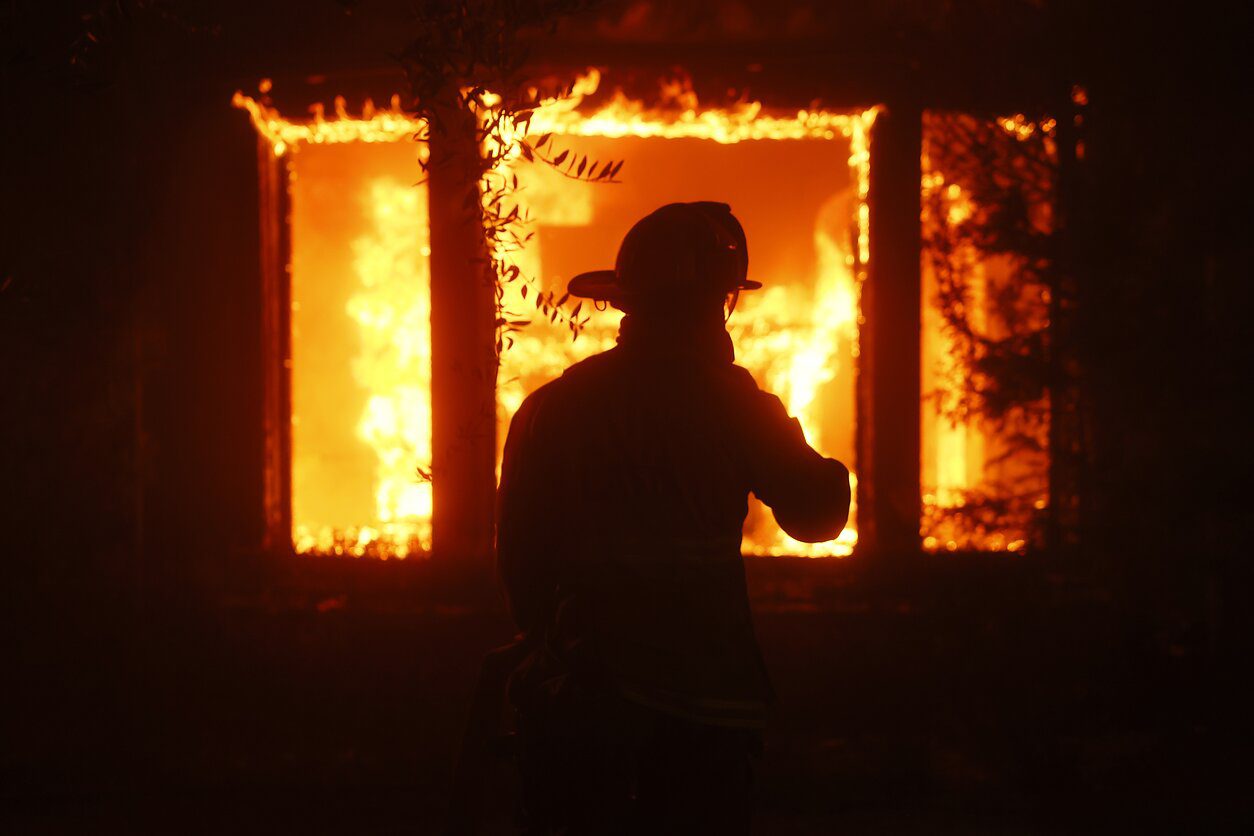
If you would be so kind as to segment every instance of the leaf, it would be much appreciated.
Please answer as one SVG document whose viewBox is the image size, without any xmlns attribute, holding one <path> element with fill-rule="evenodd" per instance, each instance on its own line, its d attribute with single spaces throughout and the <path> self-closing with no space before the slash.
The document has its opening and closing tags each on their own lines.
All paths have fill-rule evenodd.
<svg viewBox="0 0 1254 836">
<path fill-rule="evenodd" d="M 542 135 L 535 144 L 535 149 L 538 151 L 544 147 L 549 142 L 552 137 L 552 132 Z"/>
<path fill-rule="evenodd" d="M 528 287 L 524 284 L 521 289 L 521 295 L 523 299 L 527 299 Z"/>
<path fill-rule="evenodd" d="M 532 149 L 528 143 L 522 142 L 520 144 L 520 148 L 523 158 L 529 162 L 533 162 L 534 160 Z"/>
<path fill-rule="evenodd" d="M 576 177 L 581 177 L 585 169 L 587 162 L 587 157 L 583 156 L 580 161 L 577 168 Z"/>
<path fill-rule="evenodd" d="M 560 166 L 567 157 L 569 152 L 569 149 L 564 150 L 555 157 L 551 163 L 555 166 Z"/>
</svg>

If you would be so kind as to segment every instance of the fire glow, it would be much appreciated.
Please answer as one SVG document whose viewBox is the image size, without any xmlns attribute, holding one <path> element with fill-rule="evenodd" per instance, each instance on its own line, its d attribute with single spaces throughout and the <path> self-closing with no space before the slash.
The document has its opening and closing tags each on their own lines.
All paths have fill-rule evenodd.
<svg viewBox="0 0 1254 836">
<path fill-rule="evenodd" d="M 235 105 L 248 111 L 259 133 L 287 163 L 293 196 L 292 457 L 293 541 L 298 552 L 402 557 L 429 552 L 432 521 L 431 486 L 416 474 L 429 462 L 431 443 L 428 238 L 425 188 L 414 186 L 423 123 L 402 113 L 395 98 L 387 111 L 368 105 L 353 118 L 338 98 L 333 119 L 317 108 L 309 121 L 292 122 L 264 104 L 237 93 Z M 876 112 L 836 113 L 814 110 L 781 116 L 749 101 L 725 109 L 703 109 L 682 85 L 665 91 L 658 108 L 618 95 L 588 113 L 579 107 L 601 81 L 592 71 L 577 82 L 572 97 L 547 102 L 531 116 L 530 134 L 552 133 L 576 153 L 628 159 L 622 185 L 592 185 L 570 180 L 540 165 L 502 165 L 520 178 L 519 199 L 540 228 L 534 244 L 510 256 L 540 289 L 560 289 L 578 264 L 592 268 L 609 260 L 627 222 L 668 199 L 695 199 L 682 193 L 667 197 L 645 172 L 665 169 L 668 159 L 682 162 L 679 180 L 705 163 L 724 173 L 746 154 L 768 155 L 782 167 L 804 163 L 812 197 L 795 199 L 806 213 L 804 232 L 755 237 L 751 205 L 776 214 L 771 170 L 746 193 L 744 184 L 692 180 L 675 188 L 705 190 L 724 186 L 749 230 L 754 274 L 767 288 L 744 296 L 729 324 L 738 358 L 763 387 L 778 394 L 820 451 L 852 463 L 859 285 L 866 277 L 868 254 L 869 133 Z M 574 361 L 612 346 L 618 314 L 598 311 L 575 342 L 565 328 L 537 318 L 502 355 L 497 388 L 500 437 L 523 397 Z M 755 501 L 745 528 L 744 552 L 755 555 L 844 556 L 857 542 L 853 521 L 837 542 L 807 545 L 788 538 Z M 307 154 L 320 146 L 352 146 L 356 155 L 367 145 L 403 149 L 398 177 L 382 176 L 359 157 L 339 165 L 360 168 L 349 178 L 319 187 L 332 161 Z M 340 232 L 352 256 L 337 269 L 305 250 L 336 243 L 316 240 L 353 196 L 359 201 L 354 229 Z M 355 446 L 321 437 L 315 425 L 354 402 L 362 404 L 351 425 Z M 332 337 L 305 304 L 319 282 L 339 284 L 343 291 L 321 308 L 324 321 L 334 312 L 343 333 Z M 351 378 L 337 400 L 326 388 L 325 367 L 337 352 L 351 359 Z M 522 280 L 507 285 L 507 309 L 530 310 Z M 357 482 L 369 484 L 370 507 L 344 498 Z M 324 200 L 326 219 L 311 221 L 317 200 Z M 340 183 L 356 187 L 345 195 L 326 191 Z"/>
<path fill-rule="evenodd" d="M 1049 473 L 1049 390 L 992 420 L 974 411 L 968 414 L 944 414 L 964 388 L 961 377 L 978 372 L 963 365 L 952 323 L 947 323 L 939 305 L 940 270 L 965 276 L 960 312 L 971 331 L 989 340 L 1005 340 L 1013 334 L 1048 330 L 1050 289 L 1021 274 L 1020 254 L 1011 247 L 984 244 L 979 236 L 952 234 L 974 221 L 977 229 L 995 204 L 980 204 L 971 187 L 956 181 L 940 160 L 955 147 L 952 134 L 977 123 L 974 117 L 957 114 L 925 115 L 922 167 L 924 254 L 921 265 L 922 309 L 921 377 L 923 402 L 921 479 L 923 491 L 922 547 L 929 552 L 972 550 L 1021 553 L 1028 549 L 1048 507 Z M 1036 189 L 1049 191 L 1049 166 L 1032 166 L 1012 148 L 1037 140 L 1043 157 L 1056 161 L 1055 119 L 1029 121 L 1022 113 L 988 122 L 992 134 L 990 146 L 1014 162 L 995 170 L 985 161 L 983 176 L 1001 176 L 1007 184 L 1036 176 Z M 1033 234 L 1047 237 L 1053 230 L 1052 199 L 1025 195 Z"/>
</svg>

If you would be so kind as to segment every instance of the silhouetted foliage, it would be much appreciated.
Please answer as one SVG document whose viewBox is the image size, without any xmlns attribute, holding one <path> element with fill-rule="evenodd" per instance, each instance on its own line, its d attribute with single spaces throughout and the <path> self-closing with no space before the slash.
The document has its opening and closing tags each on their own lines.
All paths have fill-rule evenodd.
<svg viewBox="0 0 1254 836">
<path fill-rule="evenodd" d="M 1055 212 L 1057 161 L 1053 120 L 1030 122 L 1022 118 L 984 119 L 965 114 L 931 112 L 926 116 L 924 134 L 923 245 L 925 264 L 934 280 L 935 296 L 928 301 L 939 312 L 947 345 L 943 387 L 929 394 L 941 416 L 955 425 L 979 426 L 997 438 L 997 452 L 985 463 L 993 466 L 1011 459 L 1040 462 L 1047 453 L 1054 368 L 1050 356 L 1049 306 L 1055 283 Z M 929 518 L 945 517 L 952 537 L 981 539 L 995 530 L 1019 531 L 1028 542 L 1041 543 L 1045 511 L 1041 481 L 1028 475 L 1029 467 L 1024 474 L 967 491 L 959 506 L 929 509 Z"/>
<path fill-rule="evenodd" d="M 531 118 L 544 99 L 569 97 L 572 88 L 543 89 L 520 76 L 528 52 L 519 39 L 519 32 L 544 26 L 553 31 L 561 18 L 593 5 L 593 0 L 450 0 L 422 5 L 415 11 L 414 37 L 398 56 L 410 84 L 410 110 L 428 121 L 431 131 L 445 131 L 449 105 L 473 113 L 479 157 L 465 162 L 465 172 L 480 182 L 480 207 L 492 271 L 495 279 L 497 354 L 512 345 L 513 334 L 530 323 L 530 312 L 506 311 L 504 295 L 507 284 L 522 280 L 521 295 L 532 300 L 537 313 L 553 322 L 563 321 L 575 338 L 586 321 L 579 303 L 567 309 L 568 296 L 540 290 L 534 277 L 525 276 L 510 256 L 526 245 L 532 234 L 523 230 L 532 219 L 515 196 L 519 180 L 502 164 L 517 160 L 548 165 L 566 177 L 587 182 L 613 182 L 624 161 L 595 161 L 567 149 L 557 150 L 550 132 L 535 138 L 527 136 Z"/>
<path fill-rule="evenodd" d="M 1054 260 L 1053 208 L 1056 167 L 1053 138 L 1038 125 L 1029 135 L 1016 134 L 998 122 L 964 114 L 931 114 L 927 117 L 925 158 L 928 173 L 944 178 L 924 189 L 923 251 L 936 280 L 937 292 L 934 302 L 943 319 L 960 375 L 941 411 L 956 422 L 976 418 L 1001 427 L 1009 417 L 1020 416 L 1035 425 L 1048 420 L 1049 359 L 1047 306 L 1051 291 Z"/>
</svg>

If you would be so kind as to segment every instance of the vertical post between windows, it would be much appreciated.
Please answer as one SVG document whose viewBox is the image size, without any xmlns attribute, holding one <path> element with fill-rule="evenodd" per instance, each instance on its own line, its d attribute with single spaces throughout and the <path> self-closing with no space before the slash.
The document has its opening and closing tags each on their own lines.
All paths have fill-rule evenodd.
<svg viewBox="0 0 1254 836">
<path fill-rule="evenodd" d="M 494 539 L 496 417 L 495 412 L 496 359 L 495 354 L 495 292 L 479 205 L 478 150 L 473 113 L 454 102 L 442 109 L 441 128 L 431 130 L 428 191 L 430 203 L 431 267 L 433 551 L 437 558 L 485 559 L 492 554 Z"/>
<path fill-rule="evenodd" d="M 869 204 L 870 220 L 870 258 L 868 276 L 860 297 L 864 321 L 860 341 L 858 392 L 859 551 L 879 555 L 902 555 L 918 552 L 921 508 L 920 483 L 920 241 L 922 110 L 917 104 L 892 103 L 877 117 L 872 134 Z"/>
<path fill-rule="evenodd" d="M 270 142 L 263 137 L 258 137 L 258 152 L 261 269 L 263 480 L 263 550 L 274 553 L 286 553 L 292 550 L 291 455 L 291 212 L 287 158 L 276 156 Z"/>
</svg>

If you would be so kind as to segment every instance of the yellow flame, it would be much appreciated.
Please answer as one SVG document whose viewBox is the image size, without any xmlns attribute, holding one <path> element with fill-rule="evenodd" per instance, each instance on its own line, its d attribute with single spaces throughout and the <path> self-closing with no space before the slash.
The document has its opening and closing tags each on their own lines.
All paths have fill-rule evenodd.
<svg viewBox="0 0 1254 836">
<path fill-rule="evenodd" d="M 247 111 L 256 131 L 271 143 L 275 156 L 280 157 L 304 144 L 327 144 L 357 142 L 375 143 L 411 140 L 425 133 L 426 123 L 405 113 L 401 106 L 399 96 L 392 96 L 388 109 L 378 110 L 370 98 L 365 101 L 361 116 L 353 117 L 347 111 L 344 98 L 337 96 L 333 102 L 335 119 L 326 119 L 324 107 L 320 103 L 313 106 L 311 119 L 304 122 L 291 121 L 282 116 L 275 108 L 236 91 L 232 99 L 233 106 Z"/>
<path fill-rule="evenodd" d="M 432 484 L 419 476 L 419 469 L 429 466 L 431 454 L 429 226 L 425 191 L 393 180 L 380 179 L 370 183 L 367 202 L 373 231 L 353 241 L 354 269 L 359 285 L 344 311 L 357 325 L 362 347 L 352 366 L 353 378 L 369 395 L 356 427 L 357 436 L 376 453 L 375 494 L 376 519 L 370 524 L 341 533 L 325 528 L 315 533 L 297 524 L 293 537 L 297 552 L 344 553 L 359 556 L 367 552 L 402 558 L 416 552 L 428 552 L 431 547 Z"/>
</svg>

